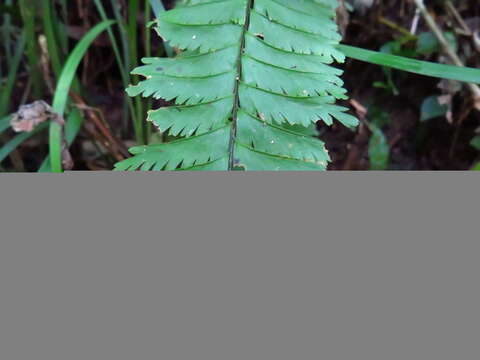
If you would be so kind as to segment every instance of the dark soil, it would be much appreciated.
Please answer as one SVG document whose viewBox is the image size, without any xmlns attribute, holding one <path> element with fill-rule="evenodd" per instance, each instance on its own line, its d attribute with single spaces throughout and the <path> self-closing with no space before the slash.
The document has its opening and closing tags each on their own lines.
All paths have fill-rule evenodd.
<svg viewBox="0 0 480 360">
<path fill-rule="evenodd" d="M 385 81 L 385 75 L 380 67 L 350 60 L 344 65 L 345 73 L 344 78 L 351 97 L 365 106 L 374 105 L 385 111 L 390 119 L 390 123 L 382 128 L 391 147 L 389 168 L 397 170 L 468 170 L 479 157 L 478 151 L 469 145 L 480 125 L 480 112 L 472 109 L 469 93 L 464 89 L 460 92 L 454 94 L 452 107 L 453 111 L 451 123 L 444 117 L 420 122 L 420 107 L 424 98 L 433 95 L 441 95 L 442 91 L 438 88 L 439 80 L 413 74 L 407 74 L 394 71 L 392 76 L 399 91 L 398 96 L 373 86 L 374 81 Z M 377 51 L 385 43 L 399 38 L 399 33 L 380 23 L 379 19 L 383 17 L 408 30 L 415 13 L 414 5 L 406 1 L 377 1 L 381 5 L 375 5 L 363 14 L 355 13 L 351 15 L 344 39 L 344 43 Z M 361 125 L 356 134 L 340 125 L 330 128 L 322 126 L 322 137 L 326 142 L 333 159 L 330 169 L 364 170 L 369 169 L 368 150 L 369 132 L 365 125 Z M 472 1 L 459 6 L 459 11 L 465 20 L 480 19 L 480 4 Z M 451 29 L 449 20 L 442 8 L 436 7 L 435 12 L 438 21 L 446 31 Z M 470 56 L 460 53 L 470 67 L 480 67 L 480 52 L 475 52 Z M 467 47 L 470 39 L 459 37 L 460 44 Z M 428 30 L 421 20 L 417 33 Z M 433 57 L 423 60 L 437 61 L 441 60 L 437 53 Z"/>
</svg>

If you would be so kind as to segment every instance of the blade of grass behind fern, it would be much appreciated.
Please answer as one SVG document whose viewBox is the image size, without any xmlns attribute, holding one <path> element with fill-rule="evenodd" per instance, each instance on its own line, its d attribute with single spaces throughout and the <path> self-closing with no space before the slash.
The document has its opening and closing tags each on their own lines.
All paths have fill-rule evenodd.
<svg viewBox="0 0 480 360">
<path fill-rule="evenodd" d="M 147 0 L 150 4 L 153 10 L 156 17 L 158 18 L 161 13 L 165 11 L 165 8 L 163 4 L 160 0 Z"/>
<path fill-rule="evenodd" d="M 159 17 L 161 13 L 165 12 L 165 8 L 163 4 L 160 0 L 148 0 L 154 12 L 155 17 L 157 18 Z M 172 48 L 168 43 L 164 42 L 163 46 L 168 57 L 172 57 L 174 56 L 174 52 Z"/>
<path fill-rule="evenodd" d="M 145 48 L 145 53 L 146 57 L 152 57 L 151 35 L 151 31 L 147 28 L 145 32 L 144 44 Z M 147 23 L 150 22 L 152 14 L 152 9 L 149 0 L 145 0 L 145 24 L 149 24 Z M 151 138 L 152 132 L 152 126 L 151 122 L 143 121 L 144 131 L 148 144 Z M 153 102 L 151 98 L 148 98 L 146 101 L 142 118 L 144 119 L 148 117 L 148 112 L 152 107 Z"/>
<path fill-rule="evenodd" d="M 130 0 L 128 6 L 127 21 L 128 41 L 131 65 L 135 69 L 138 65 L 138 28 L 137 15 L 140 9 L 140 0 Z M 139 121 L 135 125 L 137 143 L 144 144 L 148 144 L 148 139 L 146 135 L 146 128 L 143 120 L 145 111 L 144 110 L 145 106 L 144 99 L 137 97 L 134 102 L 135 106 L 136 116 Z M 135 83 L 139 82 L 139 77 L 136 75 L 132 75 L 133 81 Z"/>
<path fill-rule="evenodd" d="M 112 28 L 108 28 L 107 31 L 112 47 L 115 57 L 122 81 L 123 87 L 127 88 L 129 84 L 129 74 L 131 70 L 128 66 L 120 51 L 120 47 L 117 40 L 115 36 Z M 123 122 L 125 129 L 128 119 L 128 111 L 129 111 L 134 125 L 138 121 L 133 104 L 133 100 L 125 93 L 125 99 L 128 110 L 124 107 L 123 116 Z M 100 0 L 94 0 L 95 5 L 100 16 L 103 22 L 109 20 L 106 14 L 105 8 Z"/>
<path fill-rule="evenodd" d="M 122 44 L 123 55 L 125 70 L 126 68 L 129 73 L 132 68 L 131 50 L 132 46 L 130 42 L 129 33 L 129 24 L 127 23 L 122 15 L 120 4 L 117 0 L 111 0 L 111 5 L 113 9 L 115 20 L 117 21 L 120 33 L 120 36 Z M 142 100 L 137 97 L 133 100 L 134 102 L 134 108 L 135 116 L 132 118 L 135 137 L 137 144 L 141 144 L 144 143 L 143 126 L 143 119 L 138 115 L 141 105 L 139 105 Z"/>
<path fill-rule="evenodd" d="M 374 64 L 393 68 L 399 70 L 418 74 L 426 76 L 434 77 L 453 80 L 470 83 L 480 84 L 480 70 L 472 68 L 440 64 L 417 60 L 363 49 L 346 45 L 339 45 L 338 49 L 344 53 L 348 57 L 358 60 Z"/>
<path fill-rule="evenodd" d="M 120 52 L 120 48 L 117 41 L 112 29 L 108 27 L 107 32 L 111 42 L 112 47 L 116 60 L 120 73 L 122 80 L 123 87 L 127 87 L 129 83 L 129 77 L 128 75 L 130 70 L 126 69 L 126 65 L 124 60 Z M 103 21 L 108 21 L 109 19 L 106 14 L 104 7 L 101 0 L 94 0 L 95 5 L 100 16 Z"/>
</svg>

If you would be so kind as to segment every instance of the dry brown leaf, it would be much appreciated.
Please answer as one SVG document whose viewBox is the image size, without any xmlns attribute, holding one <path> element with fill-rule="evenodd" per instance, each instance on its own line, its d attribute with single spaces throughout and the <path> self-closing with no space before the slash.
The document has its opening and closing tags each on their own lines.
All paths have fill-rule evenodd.
<svg viewBox="0 0 480 360">
<path fill-rule="evenodd" d="M 62 165 L 65 170 L 71 170 L 74 165 L 72 157 L 70 153 L 63 133 L 65 121 L 62 117 L 55 113 L 49 104 L 42 100 L 40 100 L 33 103 L 21 106 L 17 112 L 12 118 L 10 125 L 15 132 L 31 132 L 40 124 L 48 120 L 58 123 L 62 128 Z"/>
<path fill-rule="evenodd" d="M 39 100 L 41 101 L 35 101 L 34 103 L 21 106 L 17 112 L 12 118 L 10 124 L 12 128 L 15 132 L 30 132 L 36 128 L 40 124 L 54 117 L 54 113 L 51 107 L 45 101 Z"/>
</svg>

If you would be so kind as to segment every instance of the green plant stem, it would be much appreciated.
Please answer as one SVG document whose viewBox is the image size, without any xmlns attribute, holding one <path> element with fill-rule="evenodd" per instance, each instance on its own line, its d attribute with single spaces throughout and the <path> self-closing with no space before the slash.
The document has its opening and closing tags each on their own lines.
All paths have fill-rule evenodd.
<svg viewBox="0 0 480 360">
<path fill-rule="evenodd" d="M 4 116 L 8 113 L 10 100 L 17 76 L 19 67 L 21 62 L 26 44 L 27 38 L 26 30 L 24 30 L 18 40 L 13 58 L 5 86 L 3 87 L 0 86 L 0 117 Z"/>
<path fill-rule="evenodd" d="M 62 62 L 60 52 L 58 46 L 58 42 L 55 34 L 56 34 L 55 28 L 50 0 L 42 0 L 43 26 L 47 40 L 48 51 L 50 60 L 52 64 L 52 67 L 57 79 L 59 78 L 62 68 Z"/>
<path fill-rule="evenodd" d="M 23 22 L 23 26 L 27 37 L 27 56 L 29 65 L 30 77 L 32 78 L 33 90 L 34 95 L 37 99 L 41 97 L 43 92 L 43 85 L 40 70 L 38 65 L 40 57 L 35 30 L 36 21 L 35 16 L 35 2 L 31 0 L 19 0 L 20 10 Z"/>
<path fill-rule="evenodd" d="M 151 35 L 151 31 L 147 28 L 145 31 L 145 51 L 146 57 L 152 57 Z M 150 140 L 152 132 L 152 127 L 150 122 L 143 121 L 144 127 L 144 131 L 146 139 L 146 143 L 148 144 Z M 152 9 L 150 5 L 150 0 L 145 0 L 145 25 L 149 22 L 152 15 Z M 149 98 L 146 103 L 143 114 L 142 119 L 147 117 L 149 111 L 152 107 L 152 100 L 153 99 Z"/>
<path fill-rule="evenodd" d="M 134 26 L 126 23 L 121 13 L 120 7 L 120 3 L 116 0 L 111 0 L 112 7 L 114 12 L 114 15 L 119 27 L 121 38 L 123 50 L 124 65 L 125 69 L 132 69 L 132 61 L 131 57 L 132 51 L 132 46 L 129 40 L 129 30 L 131 30 L 130 26 Z M 134 115 L 132 118 L 136 142 L 139 144 L 143 144 L 144 142 L 142 118 L 141 117 L 141 105 L 139 105 L 140 99 L 134 99 Z M 129 15 L 129 19 L 130 17 L 132 12 L 130 10 Z M 138 0 L 133 1 L 138 4 Z"/>
<path fill-rule="evenodd" d="M 0 117 L 4 116 L 8 113 L 11 96 L 17 76 L 19 68 L 26 44 L 26 35 L 24 30 L 17 42 L 15 52 L 9 66 L 9 72 L 4 89 L 0 85 Z M 23 162 L 15 147 L 11 147 L 11 143 L 8 142 L 0 148 L 0 151 L 7 156 L 9 155 L 16 169 L 20 171 L 24 170 Z M 4 141 L 4 136 L 3 132 L 10 127 L 10 122 L 11 116 L 8 116 L 0 121 L 0 136 L 3 143 Z M 21 136 L 17 141 L 22 140 Z"/>
<path fill-rule="evenodd" d="M 165 8 L 163 4 L 160 0 L 148 0 L 153 10 L 155 15 L 157 18 L 159 17 L 161 13 L 165 11 Z"/>
<path fill-rule="evenodd" d="M 111 42 L 113 51 L 116 59 L 122 80 L 123 87 L 127 87 L 129 82 L 128 77 L 128 71 L 125 67 L 125 63 L 120 52 L 120 48 L 119 47 L 115 36 L 111 28 L 107 28 L 107 32 Z M 104 8 L 102 4 L 101 0 L 94 0 L 95 5 L 101 17 L 102 21 L 106 21 L 109 20 L 107 16 Z"/>
<path fill-rule="evenodd" d="M 62 50 L 64 55 L 68 53 L 68 42 L 67 29 L 69 25 L 68 18 L 68 0 L 60 0 L 61 7 L 61 11 L 63 23 L 61 25 L 62 28 L 60 32 L 62 36 L 60 36 Z"/>
<path fill-rule="evenodd" d="M 155 17 L 157 18 L 159 17 L 161 13 L 165 12 L 165 8 L 163 4 L 160 0 L 146 0 L 149 1 L 154 13 Z M 172 47 L 166 42 L 165 41 L 163 45 L 164 47 L 165 53 L 166 53 L 168 57 L 172 57 L 175 55 Z"/>
<path fill-rule="evenodd" d="M 116 60 L 121 77 L 123 86 L 125 88 L 127 88 L 129 84 L 129 73 L 131 69 L 127 67 L 127 65 L 121 54 L 119 45 L 115 36 L 112 29 L 108 27 L 107 32 L 110 39 Z M 134 125 L 138 121 L 132 99 L 125 94 L 125 100 L 129 110 L 130 114 Z M 108 19 L 104 8 L 100 0 L 94 0 L 97 9 L 103 21 L 107 21 Z M 124 113 L 124 118 L 128 120 L 128 114 Z"/>
<path fill-rule="evenodd" d="M 132 67 L 136 67 L 138 63 L 137 61 L 138 57 L 138 35 L 137 14 L 139 13 L 140 5 L 139 0 L 130 0 L 128 8 L 128 28 L 129 50 L 130 58 Z M 143 98 L 137 97 L 134 101 L 135 105 L 136 117 L 137 118 L 135 135 L 137 144 L 147 144 L 146 129 L 144 122 L 142 120 L 144 116 Z M 133 83 L 138 83 L 139 79 L 138 75 L 133 75 Z"/>
<path fill-rule="evenodd" d="M 379 22 L 397 31 L 403 35 L 409 41 L 416 40 L 419 38 L 418 37 L 410 33 L 410 31 L 388 19 L 382 16 L 379 17 Z"/>
<path fill-rule="evenodd" d="M 128 8 L 128 27 L 129 49 L 131 62 L 133 67 L 137 66 L 138 52 L 138 42 L 137 38 L 138 34 L 137 17 L 139 10 L 139 0 L 130 0 Z"/>
<path fill-rule="evenodd" d="M 3 16 L 2 37 L 3 35 L 5 53 L 6 55 L 7 68 L 11 66 L 12 58 L 12 49 L 11 40 L 12 32 L 11 15 L 7 13 Z M 12 4 L 12 0 L 6 0 L 4 5 L 11 6 Z M 3 77 L 2 72 L 1 70 L 0 73 L 0 78 Z"/>
</svg>

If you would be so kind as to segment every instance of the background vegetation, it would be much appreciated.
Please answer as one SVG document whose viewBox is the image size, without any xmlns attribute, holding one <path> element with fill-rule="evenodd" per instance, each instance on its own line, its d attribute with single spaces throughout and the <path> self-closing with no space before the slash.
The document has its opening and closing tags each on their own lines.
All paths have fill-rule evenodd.
<svg viewBox="0 0 480 360">
<path fill-rule="evenodd" d="M 172 1 L 122 0 L 0 0 L 0 171 L 49 171 L 64 168 L 78 170 L 110 170 L 116 162 L 128 157 L 127 148 L 132 145 L 160 142 L 165 140 L 144 121 L 148 109 L 167 104 L 138 98 L 128 98 L 124 91 L 128 84 L 138 80 L 128 74 L 143 56 L 171 56 L 175 50 L 165 45 L 147 26 L 156 12 L 172 6 Z M 440 80 L 349 60 L 344 66 L 346 83 L 351 99 L 345 103 L 362 122 L 355 133 L 338 123 L 330 128 L 319 125 L 320 137 L 325 141 L 333 160 L 329 168 L 337 170 L 397 169 L 402 170 L 457 170 L 478 168 L 480 149 L 480 103 L 476 87 L 448 80 Z M 418 10 L 418 0 L 352 0 L 341 2 L 338 19 L 346 44 L 408 57 L 442 63 L 480 67 L 480 4 L 476 1 L 425 1 L 435 26 L 430 25 Z M 446 43 L 439 41 L 435 29 L 439 30 Z M 33 103 L 37 105 L 25 108 L 20 106 Z"/>
</svg>

